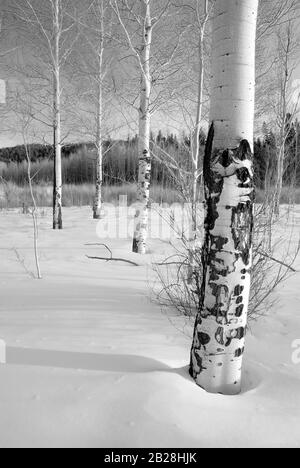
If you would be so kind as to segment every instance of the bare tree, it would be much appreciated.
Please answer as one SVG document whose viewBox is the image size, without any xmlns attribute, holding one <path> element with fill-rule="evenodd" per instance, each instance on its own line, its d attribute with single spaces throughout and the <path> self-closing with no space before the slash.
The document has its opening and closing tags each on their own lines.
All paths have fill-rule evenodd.
<svg viewBox="0 0 300 468">
<path fill-rule="evenodd" d="M 21 60 L 22 66 L 15 66 L 16 70 L 23 79 L 24 93 L 33 97 L 31 101 L 31 115 L 38 125 L 47 127 L 47 132 L 51 131 L 53 140 L 54 166 L 53 201 L 53 229 L 62 229 L 63 225 L 62 216 L 62 171 L 61 167 L 62 145 L 65 138 L 62 131 L 62 94 L 66 92 L 66 85 L 67 80 L 63 80 L 62 71 L 71 53 L 78 36 L 76 30 L 74 22 L 71 18 L 70 11 L 73 3 L 68 0 L 47 0 L 42 3 L 35 0 L 24 0 L 16 2 L 13 6 L 12 12 L 19 22 L 21 31 L 20 38 L 25 40 L 25 48 Z M 28 53 L 27 47 L 29 47 L 31 54 Z M 24 57 L 26 57 L 24 66 Z"/>
<path fill-rule="evenodd" d="M 22 137 L 27 163 L 27 178 L 32 205 L 32 207 L 28 210 L 32 218 L 33 232 L 33 247 L 36 271 L 36 274 L 31 274 L 32 277 L 38 279 L 42 279 L 42 274 L 40 265 L 39 246 L 38 242 L 39 238 L 38 215 L 38 208 L 34 191 L 34 180 L 37 174 L 32 172 L 32 169 L 29 140 L 33 129 L 32 124 L 33 120 L 30 114 L 30 110 L 31 106 L 24 104 L 24 99 L 20 100 L 18 92 L 12 102 L 14 105 L 12 109 L 15 115 L 15 124 Z M 25 261 L 21 261 L 20 256 L 16 250 L 16 255 L 23 265 L 27 272 L 28 271 L 25 265 Z"/>
<path fill-rule="evenodd" d="M 277 155 L 277 173 L 274 198 L 274 203 L 275 213 L 278 217 L 280 209 L 280 203 L 285 172 L 285 160 L 288 147 L 287 141 L 290 133 L 290 126 L 293 120 L 296 116 L 299 109 L 299 95 L 294 101 L 294 94 L 292 88 L 292 83 L 294 71 L 297 65 L 295 62 L 295 52 L 299 51 L 298 42 L 295 36 L 292 22 L 289 22 L 282 32 L 278 32 L 278 42 L 279 46 L 278 55 L 279 59 L 277 68 L 278 72 L 278 89 L 279 93 L 276 107 L 276 122 L 278 130 Z"/>
<path fill-rule="evenodd" d="M 124 31 L 131 50 L 137 58 L 141 73 L 140 107 L 139 108 L 139 164 L 138 187 L 137 197 L 139 206 L 136 212 L 133 242 L 133 252 L 141 254 L 146 254 L 146 243 L 148 227 L 148 215 L 150 190 L 151 168 L 150 142 L 151 122 L 150 100 L 152 83 L 151 71 L 151 53 L 153 26 L 153 21 L 151 15 L 151 0 L 140 0 L 141 12 L 136 18 L 140 26 L 142 34 L 142 45 L 140 49 L 137 49 L 132 42 L 130 34 L 123 20 L 118 4 L 117 0 L 112 1 L 113 8 Z"/>
<path fill-rule="evenodd" d="M 258 43 L 263 42 L 266 46 L 266 38 L 272 36 L 277 28 L 286 24 L 293 18 L 297 17 L 299 14 L 299 8 L 300 8 L 298 0 L 261 0 L 259 4 L 259 13 L 258 18 L 257 37 Z"/>
<path fill-rule="evenodd" d="M 202 174 L 202 169 L 200 166 L 200 135 L 203 116 L 203 106 L 204 84 L 204 71 L 205 63 L 204 50 L 205 32 L 210 13 L 209 6 L 209 1 L 205 0 L 203 13 L 201 14 L 199 1 L 197 1 L 196 9 L 199 32 L 199 42 L 198 47 L 199 67 L 198 94 L 196 118 L 191 147 L 192 149 L 192 159 L 194 171 L 193 180 L 193 205 L 195 206 L 198 200 L 198 183 L 201 172 Z M 195 227 L 196 232 L 196 212 L 194 207 Z"/>
<path fill-rule="evenodd" d="M 33 188 L 33 184 L 34 176 L 31 169 L 31 160 L 30 155 L 29 148 L 26 136 L 26 125 L 23 131 L 23 141 L 27 159 L 28 181 L 30 192 L 32 203 L 32 208 L 30 211 L 32 218 L 33 225 L 34 245 L 34 252 L 36 269 L 37 279 L 42 279 L 42 275 L 40 266 L 38 240 L 39 236 L 38 221 L 38 210 Z"/>
<path fill-rule="evenodd" d="M 103 159 L 105 155 L 104 146 L 104 139 L 108 137 L 110 132 L 117 128 L 117 124 L 110 126 L 110 113 L 114 106 L 112 95 L 111 75 L 110 70 L 115 52 L 114 48 L 115 39 L 112 34 L 112 11 L 108 0 L 91 0 L 85 13 L 76 19 L 82 40 L 80 51 L 77 51 L 75 76 L 78 82 L 78 91 L 82 105 L 80 103 L 78 117 L 80 126 L 78 133 L 84 132 L 85 137 L 89 134 L 95 144 L 96 152 L 96 178 L 95 194 L 93 206 L 93 219 L 101 219 L 103 173 Z"/>
<path fill-rule="evenodd" d="M 62 221 L 62 179 L 61 156 L 61 90 L 60 71 L 61 67 L 60 58 L 60 47 L 62 31 L 62 19 L 61 0 L 54 0 L 50 3 L 52 4 L 53 18 L 54 42 L 53 59 L 53 82 L 54 86 L 53 103 L 53 121 L 54 157 L 54 176 L 53 199 L 53 229 L 62 229 L 63 226 Z"/>
<path fill-rule="evenodd" d="M 103 4 L 103 0 L 99 0 L 96 7 L 99 13 L 99 24 L 100 26 L 97 55 L 98 61 L 98 72 L 97 79 L 98 83 L 97 100 L 97 113 L 96 147 L 97 151 L 96 172 L 96 191 L 93 209 L 93 213 L 94 219 L 100 219 L 101 214 L 102 198 L 103 170 L 102 168 L 103 164 L 102 144 L 103 146 L 102 135 L 103 104 L 103 85 L 104 71 L 103 66 L 105 23 L 105 8 Z"/>
<path fill-rule="evenodd" d="M 139 112 L 139 168 L 137 197 L 138 207 L 136 211 L 133 241 L 133 252 L 141 254 L 146 254 L 149 208 L 150 201 L 151 167 L 151 161 L 152 157 L 150 140 L 151 134 L 151 117 L 165 102 L 169 101 L 174 92 L 163 85 L 167 77 L 178 71 L 174 67 L 175 59 L 179 49 L 181 33 L 177 34 L 177 40 L 169 40 L 156 29 L 162 24 L 166 27 L 166 19 L 170 17 L 171 0 L 166 0 L 159 5 L 151 0 L 139 0 L 139 11 L 137 11 L 135 2 L 124 0 L 120 2 L 116 0 L 111 0 L 111 4 L 123 31 L 131 54 L 138 65 L 141 84 L 138 97 L 134 98 L 131 104 Z M 138 99 L 140 106 L 135 106 Z M 137 45 L 137 37 L 141 44 Z M 174 16 L 171 21 L 175 21 Z M 138 28 L 138 33 L 135 28 Z"/>
<path fill-rule="evenodd" d="M 276 168 L 276 174 L 272 181 L 268 184 L 270 203 L 274 204 L 273 214 L 278 216 L 283 185 L 287 167 L 287 156 L 291 151 L 291 144 L 294 145 L 296 141 L 290 142 L 291 131 L 291 127 L 296 118 L 299 107 L 299 90 L 293 88 L 294 74 L 296 68 L 299 62 L 297 57 L 299 52 L 299 38 L 294 20 L 290 19 L 286 20 L 282 26 L 273 26 L 271 38 L 266 39 L 266 48 L 268 56 L 260 55 L 260 61 L 268 63 L 263 68 L 267 70 L 257 77 L 257 120 L 260 125 L 263 120 L 269 123 L 263 125 L 264 134 L 266 129 L 274 135 L 274 147 L 270 158 L 273 158 Z"/>
<path fill-rule="evenodd" d="M 197 247 L 198 235 L 197 222 L 198 212 L 197 205 L 199 201 L 199 180 L 202 179 L 203 171 L 201 167 L 200 148 L 200 139 L 201 127 L 203 123 L 203 109 L 204 89 L 205 67 L 205 34 L 207 25 L 214 2 L 210 6 L 208 0 L 204 0 L 204 6 L 202 14 L 199 6 L 201 2 L 197 0 L 196 5 L 196 14 L 199 38 L 198 49 L 199 67 L 198 88 L 198 92 L 196 112 L 195 126 L 192 133 L 191 144 L 191 157 L 193 169 L 192 186 L 192 219 L 193 224 L 192 228 L 193 236 L 190 254 L 190 268 L 188 281 L 192 283 L 193 276 L 197 267 L 197 254 L 195 254 L 195 250 Z"/>
</svg>

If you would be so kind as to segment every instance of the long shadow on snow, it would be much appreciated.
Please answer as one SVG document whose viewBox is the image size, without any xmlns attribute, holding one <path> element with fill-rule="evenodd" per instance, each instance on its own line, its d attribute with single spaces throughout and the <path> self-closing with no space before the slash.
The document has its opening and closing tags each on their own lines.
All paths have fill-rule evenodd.
<svg viewBox="0 0 300 468">
<path fill-rule="evenodd" d="M 12 347 L 7 347 L 6 352 L 6 365 L 21 365 L 71 369 L 80 370 L 100 371 L 134 373 L 146 373 L 164 371 L 183 371 L 183 369 L 173 369 L 167 365 L 154 359 L 146 357 L 134 355 L 103 354 L 81 353 L 77 352 L 59 351 Z"/>
<path fill-rule="evenodd" d="M 161 362 L 154 359 L 142 356 L 132 355 L 104 354 L 81 353 L 77 352 L 59 351 L 24 348 L 10 347 L 6 347 L 6 365 L 19 365 L 69 369 L 95 371 L 102 371 L 120 373 L 138 373 L 167 372 L 177 374 L 186 379 L 192 381 L 188 371 L 188 366 L 177 368 L 173 368 Z M 245 366 L 244 375 L 243 394 L 258 388 L 263 379 L 249 364 Z"/>
</svg>

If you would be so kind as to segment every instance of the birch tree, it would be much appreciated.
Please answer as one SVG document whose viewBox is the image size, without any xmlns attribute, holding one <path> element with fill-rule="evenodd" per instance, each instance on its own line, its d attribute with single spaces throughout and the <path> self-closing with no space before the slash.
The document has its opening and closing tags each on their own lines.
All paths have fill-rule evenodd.
<svg viewBox="0 0 300 468">
<path fill-rule="evenodd" d="M 53 102 L 53 113 L 54 163 L 54 175 L 53 198 L 53 229 L 63 229 L 62 218 L 62 178 L 61 155 L 61 82 L 60 78 L 61 74 L 60 69 L 61 65 L 60 60 L 60 48 L 62 29 L 61 0 L 53 0 L 52 4 L 53 18 L 54 41 L 53 62 L 53 83 L 54 87 Z"/>
<path fill-rule="evenodd" d="M 195 269 L 197 261 L 196 260 L 195 250 L 197 247 L 197 214 L 197 206 L 199 199 L 199 181 L 202 177 L 203 172 L 200 163 L 200 138 L 203 115 L 204 84 L 205 72 L 205 34 L 207 25 L 211 11 L 208 0 L 204 1 L 203 13 L 201 13 L 200 7 L 200 2 L 197 0 L 196 5 L 196 13 L 199 37 L 198 50 L 199 67 L 198 86 L 197 104 L 196 111 L 195 127 L 192 134 L 191 149 L 191 157 L 193 169 L 192 186 L 192 228 L 193 236 L 189 262 L 190 264 L 188 281 L 191 285 L 196 274 Z"/>
<path fill-rule="evenodd" d="M 197 1 L 196 9 L 197 15 L 197 20 L 199 31 L 199 42 L 198 47 L 199 67 L 198 90 L 197 105 L 195 127 L 193 134 L 192 145 L 192 159 L 194 171 L 193 178 L 193 205 L 195 206 L 197 202 L 198 185 L 200 165 L 200 136 L 203 113 L 204 78 L 204 69 L 205 65 L 204 58 L 204 45 L 206 28 L 210 13 L 209 6 L 209 1 L 205 0 L 203 13 L 201 14 L 199 2 Z M 195 208 L 194 209 L 194 218 L 196 224 L 196 217 Z"/>
<path fill-rule="evenodd" d="M 153 29 L 150 8 L 151 0 L 144 0 L 140 3 L 142 8 L 141 17 L 144 19 L 143 24 L 143 42 L 140 56 L 142 73 L 141 78 L 141 92 L 139 122 L 139 163 L 138 186 L 137 198 L 139 206 L 136 212 L 133 241 L 133 252 L 141 254 L 146 254 L 146 245 L 148 226 L 148 215 L 150 192 L 151 168 L 150 142 L 151 122 L 150 106 L 151 86 L 150 60 L 151 56 L 152 33 Z"/>
<path fill-rule="evenodd" d="M 151 14 L 151 6 L 152 0 L 140 0 L 140 15 L 134 15 L 140 26 L 142 39 L 142 43 L 139 49 L 134 46 L 132 39 L 122 17 L 117 0 L 112 1 L 113 8 L 124 31 L 131 50 L 137 58 L 141 74 L 140 100 L 139 113 L 139 141 L 138 145 L 139 157 L 138 185 L 137 192 L 137 202 L 138 206 L 135 217 L 133 243 L 133 252 L 145 255 L 148 227 L 150 189 L 151 169 L 150 139 L 151 127 L 151 121 L 150 100 L 151 96 L 152 80 L 150 68 L 153 25 Z"/>
<path fill-rule="evenodd" d="M 264 60 L 269 66 L 264 65 L 267 71 L 258 77 L 258 84 L 257 115 L 259 123 L 263 119 L 268 122 L 269 131 L 274 135 L 274 145 L 272 157 L 276 166 L 276 170 L 275 179 L 269 188 L 271 197 L 272 210 L 269 210 L 271 221 L 272 222 L 274 215 L 279 216 L 280 201 L 285 173 L 286 173 L 286 156 L 289 151 L 290 124 L 296 118 L 299 107 L 299 90 L 293 88 L 295 71 L 299 62 L 299 38 L 292 12 L 289 20 L 287 17 L 281 26 L 273 26 L 272 35 L 266 42 L 266 46 L 268 58 Z"/>
<path fill-rule="evenodd" d="M 41 126 L 47 127 L 48 131 L 52 132 L 54 160 L 53 203 L 53 229 L 63 229 L 62 210 L 62 171 L 61 167 L 62 145 L 66 137 L 66 133 L 62 131 L 62 110 L 63 104 L 62 99 L 63 91 L 66 95 L 66 81 L 63 77 L 62 71 L 71 53 L 77 38 L 74 22 L 71 18 L 70 11 L 73 4 L 68 0 L 46 0 L 42 3 L 35 0 L 23 0 L 14 3 L 13 12 L 19 22 L 20 28 L 20 38 L 25 42 L 23 54 L 21 60 L 22 66 L 16 67 L 17 73 L 23 77 L 24 92 L 32 96 L 32 106 L 31 117 Z M 30 48 L 30 51 L 25 48 Z"/>
<path fill-rule="evenodd" d="M 278 129 L 277 156 L 277 172 L 274 199 L 274 211 L 277 216 L 279 215 L 281 197 L 285 172 L 285 161 L 288 148 L 287 140 L 290 134 L 290 126 L 297 113 L 299 106 L 299 95 L 295 101 L 292 86 L 293 76 L 297 63 L 295 60 L 295 56 L 299 49 L 292 22 L 289 22 L 284 31 L 278 32 L 278 51 L 277 84 L 278 88 L 274 98 L 277 94 L 278 99 L 273 99 L 276 101 L 275 116 L 276 125 Z"/>
<path fill-rule="evenodd" d="M 241 370 L 244 351 L 250 286 L 250 274 L 252 259 L 252 239 L 254 191 L 253 186 L 253 156 L 255 69 L 255 44 L 258 0 L 216 0 L 212 29 L 213 42 L 212 49 L 212 73 L 210 119 L 211 123 L 204 158 L 204 179 L 206 204 L 205 237 L 202 254 L 203 281 L 199 291 L 199 309 L 196 321 L 191 356 L 190 372 L 197 384 L 209 392 L 227 394 L 238 394 L 241 390 Z"/>
<path fill-rule="evenodd" d="M 102 127 L 103 109 L 103 85 L 104 71 L 103 67 L 104 45 L 104 36 L 105 32 L 104 27 L 104 15 L 105 15 L 103 2 L 102 0 L 96 5 L 99 12 L 99 26 L 100 26 L 98 43 L 97 58 L 98 65 L 97 82 L 97 102 L 96 125 L 96 148 L 97 152 L 96 169 L 96 190 L 93 208 L 93 215 L 94 219 L 100 219 L 101 215 L 102 199 L 103 169 Z"/>
<path fill-rule="evenodd" d="M 23 133 L 23 142 L 25 150 L 27 162 L 27 170 L 28 182 L 32 203 L 32 207 L 30 213 L 32 218 L 33 226 L 33 239 L 34 237 L 33 244 L 35 261 L 36 271 L 36 278 L 40 280 L 42 277 L 41 269 L 40 265 L 39 244 L 38 210 L 38 209 L 34 193 L 33 184 L 34 176 L 32 173 L 30 151 L 29 146 L 27 142 L 27 127 L 29 126 L 29 122 L 25 120 L 24 124 Z"/>
<path fill-rule="evenodd" d="M 134 225 L 133 246 L 133 253 L 145 254 L 147 250 L 148 219 L 149 215 L 151 175 L 152 155 L 150 142 L 151 130 L 151 117 L 172 95 L 174 91 L 169 90 L 164 85 L 166 78 L 176 72 L 174 68 L 175 58 L 179 48 L 181 33 L 177 33 L 177 39 L 161 32 L 170 26 L 165 19 L 171 17 L 170 9 L 171 1 L 167 0 L 159 4 L 150 0 L 138 0 L 139 13 L 135 8 L 136 2 L 111 0 L 111 3 L 125 36 L 129 48 L 138 65 L 140 77 L 139 106 L 134 105 L 137 99 L 134 99 L 132 105 L 139 113 L 139 164 L 137 198 L 137 206 Z M 138 29 L 138 34 L 134 27 L 129 25 L 130 20 Z M 141 44 L 136 45 L 138 37 Z M 176 13 L 171 21 L 175 21 Z M 158 25 L 162 27 L 158 33 Z M 122 11 L 119 4 L 123 7 Z"/>
<path fill-rule="evenodd" d="M 9 107 L 13 102 L 13 104 L 10 110 L 13 114 L 14 129 L 22 136 L 27 165 L 27 179 L 31 201 L 32 203 L 31 207 L 28 207 L 28 212 L 32 218 L 33 236 L 33 248 L 35 264 L 35 272 L 30 272 L 25 265 L 25 260 L 22 260 L 16 249 L 16 254 L 18 259 L 24 266 L 26 270 L 30 275 L 31 277 L 39 280 L 42 279 L 42 275 L 40 263 L 39 244 L 39 233 L 38 208 L 35 194 L 34 181 L 37 173 L 33 171 L 31 153 L 29 141 L 34 135 L 34 131 L 33 120 L 31 116 L 31 106 L 29 101 L 24 100 L 24 95 L 20 100 L 20 93 L 16 89 L 14 97 L 10 92 Z M 23 206 L 23 213 L 24 211 L 24 205 Z"/>
<path fill-rule="evenodd" d="M 80 107 L 78 116 L 80 128 L 78 128 L 78 132 L 83 134 L 83 138 L 91 137 L 95 145 L 96 150 L 95 173 L 95 193 L 93 205 L 93 219 L 101 219 L 103 175 L 103 159 L 106 153 L 103 148 L 104 139 L 109 137 L 110 132 L 118 126 L 110 122 L 110 112 L 114 107 L 112 96 L 112 89 L 110 71 L 116 53 L 114 48 L 116 37 L 112 37 L 112 18 L 109 0 L 91 0 L 84 16 L 77 19 L 81 38 L 82 38 L 80 51 L 77 51 L 75 63 L 76 70 L 75 74 L 78 80 L 78 90 L 82 103 Z"/>
</svg>

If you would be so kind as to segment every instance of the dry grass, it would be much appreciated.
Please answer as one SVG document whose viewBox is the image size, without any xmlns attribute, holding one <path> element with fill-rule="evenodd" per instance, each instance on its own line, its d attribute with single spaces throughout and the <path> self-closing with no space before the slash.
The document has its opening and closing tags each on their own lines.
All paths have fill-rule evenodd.
<svg viewBox="0 0 300 468">
<path fill-rule="evenodd" d="M 284 187 L 282 191 L 281 198 L 281 204 L 287 205 L 292 204 L 300 204 L 300 188 L 296 188 Z M 265 201 L 265 194 L 263 190 L 256 189 L 256 202 L 259 203 L 264 203 Z"/>
<path fill-rule="evenodd" d="M 256 320 L 265 315 L 271 310 L 276 300 L 274 293 L 279 285 L 283 284 L 295 272 L 294 265 L 300 251 L 300 242 L 294 245 L 291 240 L 293 227 L 282 230 L 282 221 L 271 216 L 270 207 L 257 204 L 255 214 L 254 248 L 251 291 L 248 317 L 250 321 Z M 178 244 L 172 244 L 174 253 L 159 264 L 153 265 L 158 279 L 153 292 L 154 300 L 165 308 L 171 308 L 189 320 L 194 320 L 201 305 L 201 286 L 203 278 L 201 246 L 193 252 L 190 242 L 183 237 Z M 193 267 L 194 272 L 192 281 L 189 281 L 191 265 L 198 266 L 198 268 Z M 278 239 L 274 233 L 281 233 Z M 198 238 L 201 239 L 201 231 Z"/>
<path fill-rule="evenodd" d="M 29 186 L 21 187 L 10 182 L 6 183 L 3 182 L 0 186 L 0 209 L 25 208 L 30 207 L 32 203 Z M 63 186 L 63 204 L 65 207 L 80 206 L 92 206 L 93 200 L 95 189 L 92 184 L 84 184 L 80 185 L 68 184 Z M 131 184 L 126 184 L 118 186 L 103 186 L 103 198 L 105 203 L 117 203 L 121 195 L 127 195 L 129 205 L 136 201 L 136 186 Z M 151 190 L 151 198 L 153 202 L 162 204 L 163 203 L 171 204 L 180 201 L 178 196 L 175 191 L 158 186 L 153 186 Z M 52 186 L 47 184 L 34 185 L 34 196 L 39 207 L 52 207 Z"/>
<path fill-rule="evenodd" d="M 28 185 L 18 185 L 12 182 L 8 182 L 3 179 L 0 182 L 0 209 L 5 209 L 27 207 L 31 207 L 31 197 Z M 63 205 L 66 207 L 92 205 L 95 189 L 93 184 L 88 183 L 82 184 L 65 184 L 63 187 Z M 117 185 L 105 185 L 103 188 L 103 198 L 106 203 L 117 203 L 120 195 L 127 195 L 129 204 L 136 202 L 136 184 L 129 184 Z M 164 187 L 155 183 L 151 189 L 151 198 L 153 202 L 161 204 L 165 203 L 170 205 L 174 203 L 180 203 L 182 199 L 179 193 L 173 189 Z M 41 182 L 38 184 L 34 185 L 34 193 L 39 207 L 52 207 L 52 184 Z M 284 187 L 281 199 L 281 204 L 300 204 L 300 187 L 292 191 L 289 187 Z M 263 191 L 257 190 L 257 203 L 263 203 L 266 199 Z"/>
</svg>

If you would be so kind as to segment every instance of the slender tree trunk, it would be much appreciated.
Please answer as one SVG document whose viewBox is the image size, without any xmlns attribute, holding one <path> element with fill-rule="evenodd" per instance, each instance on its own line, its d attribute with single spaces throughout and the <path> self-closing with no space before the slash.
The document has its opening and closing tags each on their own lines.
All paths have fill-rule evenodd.
<svg viewBox="0 0 300 468">
<path fill-rule="evenodd" d="M 280 203 L 283 185 L 284 170 L 285 154 L 285 144 L 284 146 L 280 148 L 279 153 L 277 164 L 277 174 L 276 187 L 274 199 L 274 212 L 276 216 L 279 216 L 280 212 Z"/>
<path fill-rule="evenodd" d="M 36 268 L 37 279 L 42 279 L 42 277 L 39 259 L 39 255 L 38 240 L 39 234 L 37 214 L 37 206 L 34 194 L 32 181 L 31 168 L 31 162 L 30 155 L 28 149 L 27 143 L 25 141 L 25 136 L 24 141 L 25 149 L 27 160 L 28 165 L 27 172 L 29 186 L 31 198 L 32 199 L 33 207 L 31 213 L 33 223 L 34 245 L 34 252 Z"/>
<path fill-rule="evenodd" d="M 141 95 L 139 115 L 139 167 L 138 184 L 137 199 L 138 207 L 136 211 L 133 244 L 133 252 L 141 254 L 146 254 L 146 246 L 148 229 L 149 207 L 151 175 L 150 135 L 151 118 L 150 107 L 151 85 L 150 57 L 152 38 L 152 23 L 150 11 L 150 4 L 151 0 L 142 0 L 142 18 L 144 18 L 143 33 L 143 42 L 142 57 L 143 70 L 141 82 Z"/>
<path fill-rule="evenodd" d="M 241 372 L 245 341 L 248 305 L 250 292 L 250 271 L 252 263 L 252 240 L 254 191 L 253 184 L 253 133 L 255 78 L 255 41 L 258 0 L 216 0 L 216 7 L 213 21 L 213 41 L 211 110 L 210 115 L 211 125 L 207 142 L 204 161 L 204 178 L 206 202 L 205 239 L 202 255 L 203 280 L 199 301 L 199 312 L 196 320 L 194 338 L 191 353 L 190 373 L 198 385 L 211 393 L 236 394 L 241 391 Z"/>
<path fill-rule="evenodd" d="M 287 82 L 286 76 L 284 83 L 282 87 L 282 106 L 283 110 L 282 121 L 282 125 L 280 131 L 280 147 L 278 152 L 277 163 L 276 184 L 275 188 L 274 201 L 274 214 L 279 217 L 280 211 L 280 203 L 283 185 L 284 169 L 285 163 L 286 141 L 287 134 L 286 133 L 286 116 L 287 106 L 286 102 Z"/>
<path fill-rule="evenodd" d="M 290 187 L 291 193 L 289 203 L 293 206 L 296 202 L 295 196 L 297 185 L 297 181 L 298 163 L 299 159 L 298 158 L 298 123 L 296 118 L 295 129 L 295 151 L 293 160 L 293 164 L 294 168 L 293 169 L 293 173 L 291 177 L 291 189 Z"/>
<path fill-rule="evenodd" d="M 55 0 L 54 23 L 54 39 L 55 43 L 54 52 L 54 68 L 53 72 L 54 86 L 53 124 L 54 136 L 54 179 L 53 202 L 53 229 L 63 229 L 62 218 L 62 179 L 61 156 L 61 100 L 60 77 L 60 58 L 59 54 L 60 40 L 60 0 Z"/>
<path fill-rule="evenodd" d="M 199 269 L 199 265 L 196 265 L 196 255 L 195 255 L 197 248 L 197 228 L 198 224 L 197 219 L 197 205 L 199 198 L 198 190 L 200 177 L 199 173 L 200 165 L 200 136 L 202 115 L 203 103 L 204 73 L 204 46 L 205 30 L 208 19 L 208 0 L 205 0 L 204 11 L 204 18 L 202 24 L 200 25 L 199 46 L 198 44 L 199 64 L 200 68 L 199 72 L 198 93 L 196 123 L 193 136 L 192 147 L 193 179 L 192 194 L 192 228 L 193 236 L 192 243 L 189 254 L 188 284 L 193 284 L 193 279 L 199 280 L 198 276 Z"/>
<path fill-rule="evenodd" d="M 102 75 L 103 53 L 103 44 L 99 47 L 101 47 L 99 55 L 99 69 L 98 80 L 97 119 L 97 124 L 96 147 L 97 151 L 96 170 L 96 192 L 94 201 L 93 214 L 94 219 L 101 219 L 102 197 L 103 173 L 103 160 L 102 137 L 102 111 L 103 103 L 102 80 Z"/>
<path fill-rule="evenodd" d="M 205 31 L 209 13 L 208 8 L 208 0 L 205 0 L 204 11 L 204 16 L 202 24 L 200 26 L 199 44 L 198 46 L 199 62 L 200 70 L 199 70 L 198 93 L 197 108 L 196 123 L 194 132 L 192 145 L 193 151 L 193 164 L 194 168 L 193 183 L 193 202 L 195 218 L 194 221 L 194 227 L 196 231 L 197 226 L 196 215 L 196 211 L 195 207 L 198 200 L 198 183 L 199 179 L 200 159 L 200 136 L 202 115 L 203 103 L 204 77 L 204 45 Z"/>
<path fill-rule="evenodd" d="M 274 201 L 274 211 L 276 216 L 279 216 L 280 212 L 280 203 L 283 185 L 283 181 L 285 166 L 286 144 L 288 134 L 287 129 L 288 119 L 287 121 L 288 101 L 287 97 L 289 81 L 291 73 L 290 66 L 290 55 L 292 47 L 292 33 L 291 24 L 289 23 L 287 30 L 286 44 L 281 44 L 281 40 L 279 40 L 280 45 L 279 48 L 279 56 L 281 57 L 283 52 L 281 87 L 280 118 L 281 122 L 280 135 L 280 145 L 277 163 L 277 174 L 276 187 Z"/>
<path fill-rule="evenodd" d="M 200 68 L 198 88 L 198 99 L 197 110 L 196 125 L 193 138 L 193 164 L 194 168 L 193 183 L 193 203 L 195 207 L 198 199 L 198 184 L 199 176 L 198 172 L 200 167 L 200 143 L 199 141 L 200 137 L 201 125 L 203 102 L 203 95 L 204 73 L 204 50 L 203 52 L 204 44 L 204 28 L 202 28 L 200 33 L 199 52 L 199 58 Z"/>
</svg>

